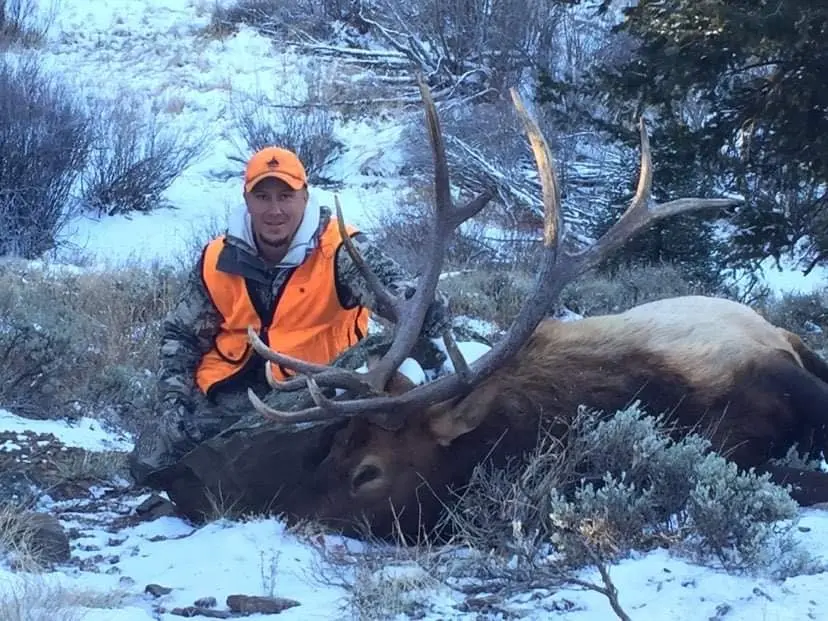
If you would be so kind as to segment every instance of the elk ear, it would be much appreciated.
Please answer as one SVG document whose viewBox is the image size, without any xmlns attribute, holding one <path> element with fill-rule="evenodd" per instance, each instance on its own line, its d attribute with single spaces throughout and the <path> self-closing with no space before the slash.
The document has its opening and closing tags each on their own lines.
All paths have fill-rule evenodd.
<svg viewBox="0 0 828 621">
<path fill-rule="evenodd" d="M 433 407 L 428 415 L 428 426 L 436 442 L 443 446 L 448 446 L 457 438 L 476 429 L 489 413 L 489 409 L 484 405 L 485 401 L 466 398 L 459 402 L 444 402 Z"/>
</svg>

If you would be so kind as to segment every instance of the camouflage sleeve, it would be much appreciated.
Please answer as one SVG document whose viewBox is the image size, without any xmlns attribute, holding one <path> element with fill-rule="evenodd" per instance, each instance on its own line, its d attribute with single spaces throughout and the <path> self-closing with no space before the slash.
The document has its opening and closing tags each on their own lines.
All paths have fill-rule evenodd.
<svg viewBox="0 0 828 621">
<path fill-rule="evenodd" d="M 369 308 L 383 318 L 390 319 L 389 311 L 379 305 L 375 296 L 345 248 L 340 246 L 336 258 L 337 290 L 342 305 L 347 308 L 359 305 Z M 409 299 L 416 290 L 416 284 L 413 278 L 395 261 L 383 252 L 362 233 L 358 233 L 352 237 L 354 244 L 367 263 L 393 295 L 403 295 Z M 439 337 L 451 324 L 447 298 L 438 291 L 427 313 L 423 326 L 422 334 L 429 337 Z"/>
<path fill-rule="evenodd" d="M 163 322 L 160 351 L 159 390 L 159 400 L 180 402 L 189 408 L 196 406 L 200 394 L 195 383 L 195 371 L 201 358 L 212 346 L 221 322 L 220 315 L 208 296 L 201 277 L 201 261 L 199 260 L 192 273 L 176 306 L 168 313 Z"/>
</svg>

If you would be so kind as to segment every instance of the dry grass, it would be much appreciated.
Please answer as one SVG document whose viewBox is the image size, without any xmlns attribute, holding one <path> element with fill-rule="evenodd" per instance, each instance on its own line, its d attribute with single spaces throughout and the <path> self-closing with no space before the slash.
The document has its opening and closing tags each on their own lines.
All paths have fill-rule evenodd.
<svg viewBox="0 0 828 621">
<path fill-rule="evenodd" d="M 36 572 L 43 569 L 33 549 L 32 543 L 34 532 L 25 519 L 26 513 L 25 508 L 11 503 L 1 503 L 0 508 L 0 553 L 16 567 L 25 571 Z M 0 604 L 0 612 L 3 608 Z"/>
<path fill-rule="evenodd" d="M 368 621 L 397 618 L 401 615 L 406 618 L 420 618 L 427 609 L 429 599 L 434 596 L 435 590 L 445 586 L 437 572 L 440 555 L 437 549 L 425 542 L 417 546 L 393 545 L 368 539 L 367 545 L 358 544 L 358 549 L 349 549 L 347 540 L 332 543 L 313 523 L 304 523 L 291 529 L 306 541 L 317 553 L 311 575 L 319 584 L 341 588 L 347 593 L 344 613 L 350 618 Z"/>
<path fill-rule="evenodd" d="M 125 452 L 111 451 L 100 451 L 68 450 L 58 452 L 52 459 L 53 474 L 57 484 L 70 483 L 83 483 L 92 482 L 105 483 L 120 477 L 124 479 L 128 478 L 129 471 L 127 459 L 129 455 Z"/>
<path fill-rule="evenodd" d="M 0 583 L 0 618 L 4 621 L 80 621 L 87 616 L 88 609 L 102 609 L 113 610 L 111 619 L 118 618 L 115 609 L 121 606 L 126 595 L 117 591 L 108 593 L 76 588 L 65 585 L 54 579 L 31 574 L 19 575 L 14 576 L 5 583 Z"/>
</svg>

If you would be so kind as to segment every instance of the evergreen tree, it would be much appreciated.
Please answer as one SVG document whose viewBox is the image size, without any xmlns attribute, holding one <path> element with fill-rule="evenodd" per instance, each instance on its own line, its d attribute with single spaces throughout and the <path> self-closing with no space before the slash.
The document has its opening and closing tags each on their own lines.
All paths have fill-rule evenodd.
<svg viewBox="0 0 828 621">
<path fill-rule="evenodd" d="M 612 115 L 602 117 L 603 126 L 632 141 L 634 120 L 643 113 L 650 121 L 656 167 L 655 191 L 662 200 L 681 194 L 719 193 L 732 189 L 745 195 L 746 204 L 730 214 L 737 231 L 728 247 L 728 259 L 744 265 L 797 248 L 804 259 L 803 270 L 828 259 L 828 84 L 823 72 L 828 65 L 828 2 L 808 0 L 639 0 L 638 4 L 625 10 L 625 19 L 616 29 L 616 36 L 630 37 L 634 45 L 630 60 L 615 67 L 599 68 L 593 75 L 594 94 Z M 683 222 L 699 241 L 706 226 L 696 217 Z"/>
</svg>

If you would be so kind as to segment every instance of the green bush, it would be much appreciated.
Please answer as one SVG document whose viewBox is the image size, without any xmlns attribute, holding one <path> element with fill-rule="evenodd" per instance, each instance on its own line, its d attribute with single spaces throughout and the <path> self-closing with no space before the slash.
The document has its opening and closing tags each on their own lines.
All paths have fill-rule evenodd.
<svg viewBox="0 0 828 621">
<path fill-rule="evenodd" d="M 808 344 L 824 355 L 828 355 L 828 288 L 819 291 L 807 293 L 785 293 L 780 296 L 768 298 L 759 307 L 768 320 L 775 324 L 799 335 Z"/>
<path fill-rule="evenodd" d="M 569 284 L 562 293 L 561 298 L 562 305 L 577 313 L 588 316 L 621 312 L 639 304 L 676 296 L 714 293 L 702 284 L 691 280 L 678 268 L 669 264 L 655 266 L 643 266 L 628 268 L 620 268 L 613 276 L 592 272 Z"/>
</svg>

